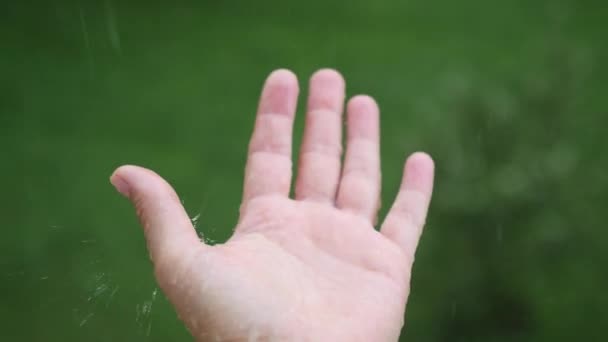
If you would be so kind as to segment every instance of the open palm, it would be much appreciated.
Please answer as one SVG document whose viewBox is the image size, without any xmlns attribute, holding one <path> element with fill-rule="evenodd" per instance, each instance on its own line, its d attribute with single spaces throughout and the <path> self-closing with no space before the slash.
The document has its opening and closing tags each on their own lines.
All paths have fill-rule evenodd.
<svg viewBox="0 0 608 342">
<path fill-rule="evenodd" d="M 250 143 L 239 222 L 232 237 L 224 244 L 209 246 L 201 243 L 173 188 L 152 171 L 133 166 L 122 166 L 112 175 L 111 182 L 134 203 L 145 233 L 159 284 L 194 337 L 202 341 L 396 341 L 401 331 L 415 251 L 425 219 L 433 184 L 433 162 L 425 153 L 415 153 L 407 159 L 400 191 L 380 230 L 374 229 L 380 199 L 379 112 L 375 101 L 367 96 L 356 96 L 347 103 L 347 149 L 342 167 L 342 111 L 345 89 L 343 78 L 333 70 L 319 70 L 311 79 L 305 130 L 300 156 L 294 199 L 289 198 L 292 173 L 292 129 L 298 94 L 298 81 L 290 71 L 278 70 L 269 75 L 262 92 L 254 132 Z"/>
</svg>

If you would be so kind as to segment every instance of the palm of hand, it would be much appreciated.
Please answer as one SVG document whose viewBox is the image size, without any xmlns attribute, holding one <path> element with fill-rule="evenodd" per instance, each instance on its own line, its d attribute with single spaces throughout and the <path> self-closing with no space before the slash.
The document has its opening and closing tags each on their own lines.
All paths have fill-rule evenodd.
<svg viewBox="0 0 608 342">
<path fill-rule="evenodd" d="M 432 185 L 432 162 L 425 154 L 415 154 L 407 161 L 403 184 L 397 198 L 379 233 L 373 226 L 379 202 L 379 175 L 377 107 L 370 97 L 357 97 L 348 104 L 349 124 L 348 149 L 343 171 L 340 166 L 340 132 L 339 115 L 343 98 L 343 82 L 336 72 L 324 70 L 312 78 L 306 129 L 302 150 L 295 200 L 287 198 L 291 176 L 291 131 L 297 86 L 292 75 L 284 71 L 275 72 L 266 82 L 250 147 L 240 219 L 232 238 L 224 244 L 209 247 L 200 243 L 173 190 L 155 174 L 147 170 L 128 166 L 116 171 L 111 181 L 135 203 L 145 231 L 159 283 L 194 336 L 201 341 L 279 340 L 334 341 L 395 341 L 401 331 L 414 253 L 426 213 Z M 317 118 L 314 107 L 325 106 L 327 112 L 337 113 L 338 123 Z"/>
<path fill-rule="evenodd" d="M 247 331 L 253 327 L 260 335 L 283 336 L 285 340 L 297 340 L 296 336 L 310 340 L 325 340 L 329 341 L 354 340 L 369 341 L 372 336 L 387 335 L 395 339 L 399 334 L 406 294 L 407 272 L 407 260 L 396 245 L 381 236 L 364 220 L 351 214 L 314 203 L 298 202 L 280 198 L 258 199 L 251 211 L 247 213 L 235 236 L 226 244 L 202 253 L 204 267 L 195 267 L 196 270 L 209 269 L 215 264 L 220 275 L 214 275 L 212 290 L 201 295 L 201 311 L 196 317 L 208 317 L 219 315 L 218 321 L 210 324 L 216 326 L 222 323 L 224 314 L 238 307 L 238 317 L 226 322 L 222 330 L 228 336 L 248 336 Z M 235 289 L 231 296 L 220 295 L 228 289 Z M 308 336 L 312 332 L 320 332 L 319 336 Z M 207 297 L 217 299 L 210 305 Z M 199 281 L 205 282 L 206 272 Z M 373 322 L 368 321 L 369 316 L 375 318 Z"/>
</svg>

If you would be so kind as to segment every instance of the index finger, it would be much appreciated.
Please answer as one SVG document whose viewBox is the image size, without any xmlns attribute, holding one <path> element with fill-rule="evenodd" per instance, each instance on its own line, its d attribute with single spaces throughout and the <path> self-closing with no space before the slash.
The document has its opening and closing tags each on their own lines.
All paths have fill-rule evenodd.
<svg viewBox="0 0 608 342">
<path fill-rule="evenodd" d="M 291 182 L 292 168 L 291 152 L 292 146 L 292 132 L 299 89 L 296 76 L 290 71 L 283 69 L 272 72 L 267 79 L 263 88 L 256 118 L 254 131 L 250 143 L 245 175 L 243 199 L 243 203 L 256 197 L 274 194 L 284 196 L 288 196 Z"/>
</svg>

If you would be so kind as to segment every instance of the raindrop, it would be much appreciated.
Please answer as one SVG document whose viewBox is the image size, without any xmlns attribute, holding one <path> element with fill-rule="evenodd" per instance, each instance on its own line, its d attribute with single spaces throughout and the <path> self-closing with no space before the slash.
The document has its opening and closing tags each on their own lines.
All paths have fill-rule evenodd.
<svg viewBox="0 0 608 342">
<path fill-rule="evenodd" d="M 106 21 L 108 34 L 111 45 L 114 50 L 119 54 L 121 54 L 121 43 L 120 34 L 118 28 L 116 13 L 113 4 L 111 0 L 106 0 L 105 2 L 106 16 L 107 20 Z"/>
</svg>

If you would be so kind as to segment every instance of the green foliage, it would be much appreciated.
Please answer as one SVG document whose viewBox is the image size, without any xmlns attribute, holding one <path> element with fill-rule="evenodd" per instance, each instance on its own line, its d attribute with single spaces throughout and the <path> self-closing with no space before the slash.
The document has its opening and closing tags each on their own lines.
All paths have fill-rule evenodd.
<svg viewBox="0 0 608 342">
<path fill-rule="evenodd" d="M 425 250 L 421 267 L 434 267 L 426 258 L 437 259 L 437 255 L 450 256 L 443 263 L 448 269 L 428 280 L 415 278 L 414 287 L 437 302 L 430 315 L 440 317 L 437 339 L 448 341 L 498 341 L 573 338 L 584 331 L 594 338 L 603 319 L 589 312 L 605 312 L 605 301 L 596 290 L 580 291 L 581 284 L 608 280 L 602 266 L 589 250 L 600 236 L 601 222 L 584 219 L 581 207 L 597 216 L 604 204 L 585 197 L 608 185 L 605 180 L 596 179 L 597 154 L 584 150 L 581 136 L 588 134 L 587 139 L 599 142 L 601 131 L 576 128 L 577 115 L 594 115 L 575 103 L 587 84 L 588 59 L 581 62 L 581 49 L 559 46 L 559 53 L 551 53 L 545 62 L 532 74 L 525 74 L 502 83 L 474 80 L 446 92 L 440 111 L 450 113 L 450 118 L 441 122 L 442 138 L 428 141 L 438 163 L 438 182 L 432 217 L 426 239 L 438 240 L 433 244 L 444 251 Z M 448 286 L 429 290 L 424 287 L 426 281 L 437 281 Z"/>
</svg>

